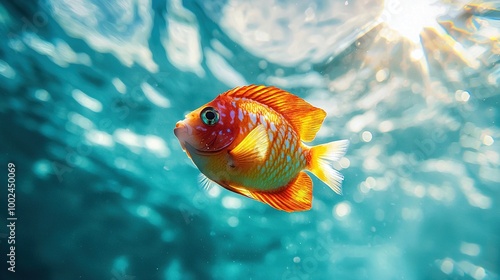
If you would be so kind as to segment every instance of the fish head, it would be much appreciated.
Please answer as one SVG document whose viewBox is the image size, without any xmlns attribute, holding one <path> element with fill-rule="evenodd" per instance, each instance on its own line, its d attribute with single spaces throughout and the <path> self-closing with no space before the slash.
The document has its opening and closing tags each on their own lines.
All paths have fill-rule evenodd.
<svg viewBox="0 0 500 280">
<path fill-rule="evenodd" d="M 195 153 L 199 153 L 204 154 L 218 152 L 229 146 L 234 140 L 239 130 L 238 123 L 235 122 L 234 115 L 234 103 L 227 98 L 221 96 L 195 110 L 186 115 L 184 120 L 177 122 L 174 132 L 184 150 L 191 156 Z"/>
</svg>

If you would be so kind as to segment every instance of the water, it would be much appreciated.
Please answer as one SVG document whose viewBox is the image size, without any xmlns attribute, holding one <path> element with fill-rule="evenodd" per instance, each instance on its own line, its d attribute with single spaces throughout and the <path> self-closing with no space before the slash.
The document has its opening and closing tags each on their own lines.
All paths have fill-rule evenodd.
<svg viewBox="0 0 500 280">
<path fill-rule="evenodd" d="M 2 183 L 0 221 L 7 226 L 7 163 L 15 163 L 16 186 L 15 273 L 8 271 L 9 227 L 0 227 L 1 279 L 363 279 L 500 279 L 500 218 L 499 214 L 500 152 L 499 105 L 500 97 L 500 2 L 434 1 L 251 1 L 150 1 L 146 0 L 100 1 L 47 0 L 43 1 L 4 1 L 0 3 L 0 106 Z M 346 156 L 335 165 L 345 176 L 342 197 L 314 178 L 314 207 L 308 212 L 288 214 L 219 188 L 204 190 L 198 185 L 198 171 L 184 154 L 173 134 L 174 124 L 186 114 L 231 87 L 250 83 L 276 85 L 292 92 L 329 112 L 315 143 L 349 138 L 352 144 Z"/>
</svg>

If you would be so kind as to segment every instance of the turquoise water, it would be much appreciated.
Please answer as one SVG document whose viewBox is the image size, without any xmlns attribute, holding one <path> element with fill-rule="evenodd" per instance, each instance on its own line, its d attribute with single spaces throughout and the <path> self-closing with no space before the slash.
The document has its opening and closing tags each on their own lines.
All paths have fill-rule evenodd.
<svg viewBox="0 0 500 280">
<path fill-rule="evenodd" d="M 128 0 L 103 1 L 99 0 L 0 1 L 0 161 L 2 168 L 0 247 L 1 279 L 284 279 L 499 279 L 500 267 L 500 113 L 500 2 L 434 1 L 241 1 L 170 1 Z M 345 157 L 334 165 L 344 174 L 343 195 L 337 195 L 314 177 L 313 206 L 310 211 L 288 214 L 214 186 L 206 191 L 198 184 L 198 171 L 182 151 L 172 129 L 184 115 L 233 87 L 248 84 L 274 85 L 290 91 L 328 112 L 328 117 L 313 144 L 348 138 L 352 143 Z M 9 246 L 7 168 L 9 162 L 15 165 L 16 188 L 15 273 L 8 271 Z"/>
</svg>

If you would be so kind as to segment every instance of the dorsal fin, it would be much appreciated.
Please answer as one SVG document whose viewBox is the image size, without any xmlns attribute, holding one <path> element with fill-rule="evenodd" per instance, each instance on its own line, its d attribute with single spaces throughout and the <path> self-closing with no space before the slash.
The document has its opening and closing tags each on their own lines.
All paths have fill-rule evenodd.
<svg viewBox="0 0 500 280">
<path fill-rule="evenodd" d="M 323 121 L 326 116 L 326 112 L 319 108 L 313 106 L 304 100 L 290 93 L 273 86 L 262 86 L 251 85 L 234 88 L 222 94 L 223 95 L 231 97 L 246 98 L 266 105 L 284 116 L 298 133 L 302 141 L 309 142 L 315 138 L 316 134 L 320 128 Z"/>
</svg>

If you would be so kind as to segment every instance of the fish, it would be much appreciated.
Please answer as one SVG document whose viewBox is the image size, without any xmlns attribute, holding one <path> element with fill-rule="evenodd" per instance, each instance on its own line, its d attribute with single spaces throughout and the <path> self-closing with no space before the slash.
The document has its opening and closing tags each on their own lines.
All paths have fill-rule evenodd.
<svg viewBox="0 0 500 280">
<path fill-rule="evenodd" d="M 267 204 L 276 209 L 288 212 L 306 211 L 312 208 L 312 179 L 305 171 L 312 173 L 339 195 L 344 176 L 332 167 L 332 163 L 339 160 L 345 155 L 349 144 L 349 140 L 339 140 L 310 147 L 306 143 L 313 141 L 327 114 L 323 109 L 315 107 L 300 97 L 274 86 L 254 85 L 235 87 L 219 95 L 213 100 L 186 115 L 184 120 L 178 121 L 174 129 L 174 133 L 178 139 L 183 150 L 201 172 L 203 180 L 219 185 L 228 190 Z"/>
</svg>

